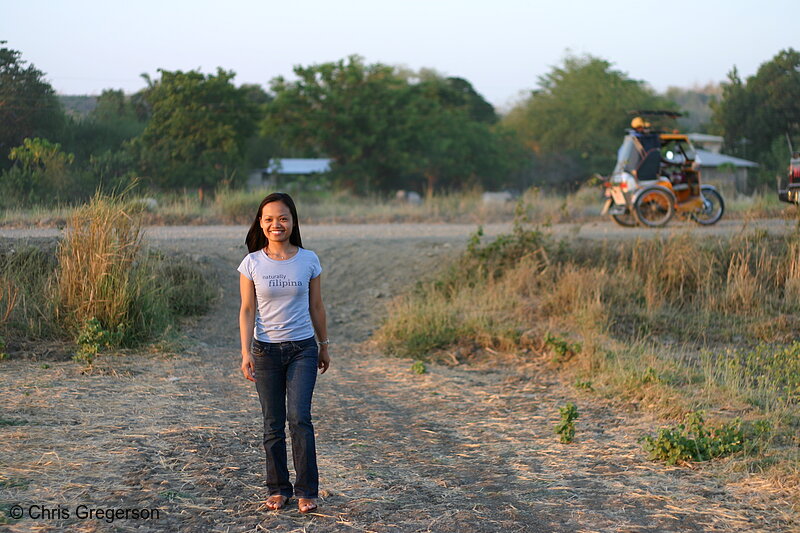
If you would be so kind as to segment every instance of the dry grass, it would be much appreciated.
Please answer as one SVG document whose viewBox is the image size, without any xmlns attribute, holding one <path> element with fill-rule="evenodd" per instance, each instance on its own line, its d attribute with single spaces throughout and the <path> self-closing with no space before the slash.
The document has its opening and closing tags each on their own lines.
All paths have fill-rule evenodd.
<svg viewBox="0 0 800 533">
<path fill-rule="evenodd" d="M 540 334 L 569 323 L 585 337 L 608 335 L 634 339 L 642 335 L 656 335 L 690 343 L 746 341 L 750 343 L 786 341 L 796 329 L 799 308 L 796 293 L 799 234 L 776 238 L 760 232 L 702 241 L 688 234 L 611 244 L 556 242 L 536 232 L 529 232 L 530 241 L 519 245 L 509 236 L 464 256 L 434 283 L 420 286 L 412 293 L 394 303 L 394 319 L 386 324 L 379 334 L 389 345 L 414 336 L 413 330 L 391 331 L 395 324 L 426 328 L 421 338 L 437 337 L 436 326 L 446 316 L 446 329 L 463 334 L 470 330 L 488 337 L 498 329 L 492 323 L 505 324 L 507 329 L 525 332 L 533 328 Z M 440 316 L 440 321 L 415 319 L 416 309 L 424 309 L 426 316 Z M 741 340 L 743 329 L 752 334 Z"/>
<path fill-rule="evenodd" d="M 142 234 L 140 222 L 125 211 L 120 202 L 95 196 L 91 202 L 75 211 L 69 219 L 65 238 L 59 246 L 58 257 L 60 268 L 58 279 L 59 307 L 68 322 L 76 326 L 93 317 L 98 318 L 109 327 L 114 329 L 128 322 L 128 313 L 135 295 L 134 280 L 135 275 L 134 264 L 141 256 Z"/>
<path fill-rule="evenodd" d="M 421 285 L 392 304 L 390 316 L 377 333 L 377 339 L 387 350 L 406 355 L 453 359 L 453 353 L 492 358 L 499 352 L 516 353 L 518 358 L 538 360 L 593 388 L 599 394 L 652 410 L 667 418 L 680 418 L 688 411 L 705 408 L 716 421 L 742 415 L 748 424 L 766 424 L 770 430 L 753 433 L 754 445 L 737 459 L 745 470 L 760 469 L 779 482 L 800 489 L 796 465 L 800 457 L 800 343 L 792 343 L 800 326 L 800 306 L 796 294 L 800 233 L 778 238 L 760 232 L 700 241 L 688 235 L 610 245 L 585 242 L 556 242 L 533 230 L 517 232 L 469 251 L 434 282 Z"/>
<path fill-rule="evenodd" d="M 515 202 L 483 204 L 480 190 L 462 192 L 437 194 L 418 205 L 398 201 L 386 196 L 358 197 L 341 192 L 319 191 L 301 191 L 296 195 L 306 223 L 319 224 L 346 223 L 429 222 L 476 223 L 509 222 L 514 218 Z M 223 189 L 213 193 L 206 193 L 202 198 L 195 192 L 167 193 L 131 200 L 127 206 L 130 212 L 141 210 L 144 224 L 156 225 L 249 224 L 254 210 L 269 190 L 248 191 L 244 190 Z M 586 186 L 571 194 L 546 193 L 536 188 L 529 189 L 521 195 L 530 221 L 545 225 L 558 223 L 585 222 L 599 219 L 602 202 L 600 188 Z M 726 218 L 797 218 L 797 208 L 779 202 L 775 194 L 750 196 L 736 195 L 726 198 Z M 9 209 L 0 214 L 0 226 L 34 227 L 62 227 L 77 208 L 66 206 L 41 206 L 28 209 Z"/>
<path fill-rule="evenodd" d="M 298 195 L 299 207 L 306 223 L 317 224 L 344 223 L 376 223 L 395 222 L 399 223 L 430 222 L 487 223 L 509 221 L 513 219 L 516 205 L 515 201 L 483 203 L 481 191 L 476 190 L 459 193 L 443 193 L 424 199 L 419 205 L 382 196 L 358 197 L 343 193 L 324 193 L 304 192 Z M 601 210 L 595 191 L 584 191 L 564 197 L 544 194 L 536 189 L 530 189 L 521 196 L 524 203 L 529 206 L 528 214 L 543 223 L 585 220 Z M 251 223 L 254 209 L 269 190 L 253 191 L 225 191 L 218 193 L 210 210 L 213 215 L 226 222 L 244 224 Z"/>
<path fill-rule="evenodd" d="M 57 334 L 59 328 L 54 319 L 54 301 L 52 297 L 57 266 L 52 250 L 54 242 L 45 243 L 18 243 L 12 246 L 4 242 L 0 254 L 0 280 L 2 287 L 0 310 L 3 319 L 0 323 L 0 332 L 10 351 L 17 348 L 20 341 L 26 338 L 53 339 Z"/>
</svg>

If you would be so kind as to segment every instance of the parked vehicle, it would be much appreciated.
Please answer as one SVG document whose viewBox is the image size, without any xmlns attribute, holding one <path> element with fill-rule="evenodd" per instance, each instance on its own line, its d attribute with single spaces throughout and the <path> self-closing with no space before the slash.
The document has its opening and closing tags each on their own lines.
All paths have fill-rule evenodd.
<svg viewBox="0 0 800 533">
<path fill-rule="evenodd" d="M 788 184 L 785 189 L 781 189 L 779 180 L 778 187 L 778 191 L 779 199 L 784 202 L 800 205 L 800 152 L 793 150 L 791 139 L 787 133 L 787 140 L 791 157 L 788 172 Z"/>
<path fill-rule="evenodd" d="M 604 179 L 604 195 L 606 199 L 602 214 L 609 214 L 614 221 L 623 226 L 634 226 L 639 224 L 650 227 L 664 226 L 676 214 L 689 218 L 702 225 L 710 225 L 719 221 L 724 212 L 724 200 L 715 187 L 702 184 L 695 151 L 687 135 L 674 132 L 651 132 L 649 123 L 640 116 L 636 116 L 618 151 L 617 163 L 610 177 Z M 655 112 L 638 112 L 642 115 L 680 116 L 676 113 L 659 111 Z"/>
</svg>

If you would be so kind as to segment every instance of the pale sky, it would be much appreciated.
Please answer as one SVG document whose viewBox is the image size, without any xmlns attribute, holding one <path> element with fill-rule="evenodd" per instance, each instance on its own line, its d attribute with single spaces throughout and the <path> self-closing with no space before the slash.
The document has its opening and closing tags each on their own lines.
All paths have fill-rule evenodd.
<svg viewBox="0 0 800 533">
<path fill-rule="evenodd" d="M 735 64 L 742 76 L 754 74 L 760 64 L 786 48 L 800 49 L 798 2 L 789 0 L 631 1 L 415 0 L 307 0 L 303 1 L 245 0 L 143 0 L 122 2 L 118 0 L 0 0 L 0 38 L 43 72 L 59 94 L 98 94 L 107 87 L 133 92 L 144 87 L 141 72 L 157 77 L 157 69 L 215 71 L 218 66 L 236 72 L 235 84 L 256 83 L 267 87 L 270 79 L 279 75 L 291 78 L 293 66 L 334 61 L 357 53 L 370 62 L 433 68 L 446 75 L 464 77 L 489 101 L 502 109 L 519 97 L 520 92 L 536 88 L 538 77 L 560 63 L 567 50 L 577 54 L 588 53 L 612 62 L 616 68 L 662 92 L 669 86 L 689 86 L 721 81 Z"/>
</svg>

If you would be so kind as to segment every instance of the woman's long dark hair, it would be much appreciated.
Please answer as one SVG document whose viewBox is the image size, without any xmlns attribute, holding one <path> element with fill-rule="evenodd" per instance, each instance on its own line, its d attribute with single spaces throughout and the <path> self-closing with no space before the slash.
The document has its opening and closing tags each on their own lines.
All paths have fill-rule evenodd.
<svg viewBox="0 0 800 533">
<path fill-rule="evenodd" d="M 287 193 L 276 192 L 268 195 L 262 200 L 257 212 L 254 220 L 246 236 L 245 243 L 250 253 L 263 249 L 267 244 L 267 239 L 260 225 L 260 219 L 264 205 L 278 201 L 284 203 L 289 209 L 292 217 L 293 227 L 292 231 L 289 237 L 289 242 L 295 246 L 302 247 L 302 243 L 299 226 L 299 220 L 295 204 L 291 197 Z"/>
</svg>

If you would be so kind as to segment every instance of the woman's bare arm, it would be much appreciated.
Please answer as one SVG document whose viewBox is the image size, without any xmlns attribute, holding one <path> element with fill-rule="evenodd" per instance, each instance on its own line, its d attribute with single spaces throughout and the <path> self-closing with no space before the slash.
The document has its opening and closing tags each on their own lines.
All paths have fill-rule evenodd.
<svg viewBox="0 0 800 533">
<path fill-rule="evenodd" d="M 250 351 L 253 338 L 253 332 L 256 306 L 255 287 L 253 282 L 240 273 L 240 287 L 241 303 L 239 315 L 239 323 L 242 360 L 241 369 L 245 378 L 251 381 L 255 381 L 254 374 L 255 370 L 253 357 Z"/>
<path fill-rule="evenodd" d="M 326 310 L 323 303 L 321 291 L 321 276 L 318 276 L 310 281 L 309 290 L 309 309 L 312 322 L 318 341 L 324 341 L 328 339 L 327 332 Z M 330 365 L 330 357 L 327 344 L 321 344 L 319 347 L 319 361 L 318 366 L 322 373 L 326 372 Z"/>
</svg>

